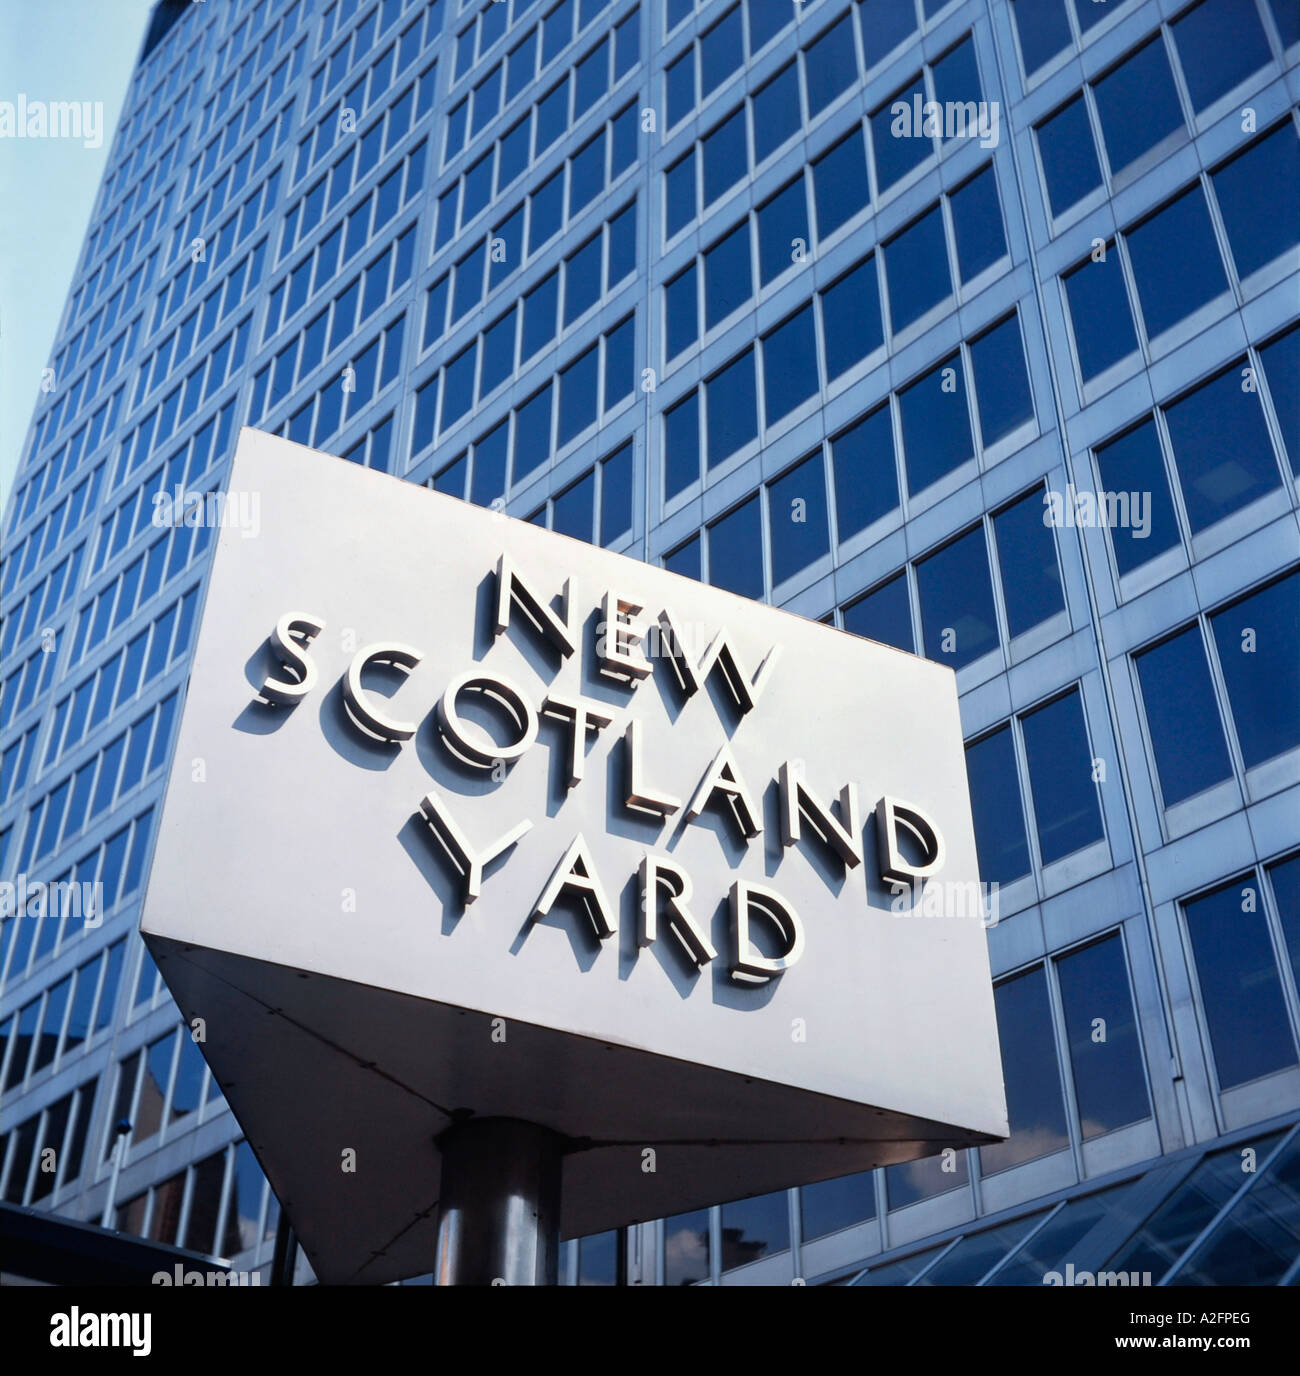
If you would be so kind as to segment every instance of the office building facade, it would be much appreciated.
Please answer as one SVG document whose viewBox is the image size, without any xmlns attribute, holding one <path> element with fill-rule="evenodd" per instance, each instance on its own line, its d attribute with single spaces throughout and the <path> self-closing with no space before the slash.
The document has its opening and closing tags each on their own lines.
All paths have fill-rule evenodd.
<svg viewBox="0 0 1300 1376">
<path fill-rule="evenodd" d="M 134 930 L 214 532 L 185 496 L 219 490 L 239 426 L 250 425 L 951 665 L 956 670 L 982 875 L 1012 1132 L 1006 1143 L 739 1202 L 566 1245 L 565 1278 L 584 1283 L 1043 1284 L 1070 1273 L 1120 1272 L 1178 1283 L 1286 1283 L 1300 1260 L 1300 524 L 1300 18 L 1293 0 L 420 0 L 159 1 L 138 61 L 5 518 L 0 874 L 23 901 L 2 927 L 2 1196 L 254 1268 L 268 1263 L 279 1207 Z"/>
</svg>

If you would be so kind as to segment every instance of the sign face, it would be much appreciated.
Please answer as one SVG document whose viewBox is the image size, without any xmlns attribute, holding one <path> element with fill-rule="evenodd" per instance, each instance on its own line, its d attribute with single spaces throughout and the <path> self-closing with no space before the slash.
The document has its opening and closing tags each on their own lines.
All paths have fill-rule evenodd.
<svg viewBox="0 0 1300 1376">
<path fill-rule="evenodd" d="M 569 1237 L 1005 1136 L 1007 1121 L 954 675 L 949 669 L 252 430 L 241 432 L 228 500 L 252 493 L 260 514 L 258 530 L 221 529 L 142 917 L 142 932 L 323 1281 L 380 1282 L 429 1270 L 434 1252 L 440 1135 L 458 1110 L 538 1121 L 576 1141 L 564 1165 L 562 1231 Z"/>
</svg>

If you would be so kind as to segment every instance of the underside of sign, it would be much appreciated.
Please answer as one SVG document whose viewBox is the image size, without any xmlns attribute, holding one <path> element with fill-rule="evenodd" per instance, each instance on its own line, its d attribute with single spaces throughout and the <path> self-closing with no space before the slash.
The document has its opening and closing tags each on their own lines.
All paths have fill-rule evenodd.
<svg viewBox="0 0 1300 1376">
<path fill-rule="evenodd" d="M 323 1282 L 375 1284 L 432 1269 L 440 1170 L 437 1137 L 465 1114 L 526 1119 L 565 1136 L 561 1230 L 570 1237 L 1005 1137 L 1006 1114 L 984 929 L 997 907 L 978 879 L 954 677 L 948 669 L 253 431 L 243 431 L 228 485 L 232 510 L 258 509 L 257 530 L 221 529 L 140 925 L 151 951 Z"/>
</svg>

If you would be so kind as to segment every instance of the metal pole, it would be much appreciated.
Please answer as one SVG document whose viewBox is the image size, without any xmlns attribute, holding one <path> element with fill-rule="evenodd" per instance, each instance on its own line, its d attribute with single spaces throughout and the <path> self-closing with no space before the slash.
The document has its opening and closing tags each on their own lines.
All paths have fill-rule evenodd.
<svg viewBox="0 0 1300 1376">
<path fill-rule="evenodd" d="M 442 1156 L 437 1244 L 434 1279 L 436 1285 L 553 1285 L 557 1283 L 561 1168 L 565 1139 L 550 1129 L 517 1119 L 487 1116 L 456 1123 L 437 1140 Z"/>
</svg>

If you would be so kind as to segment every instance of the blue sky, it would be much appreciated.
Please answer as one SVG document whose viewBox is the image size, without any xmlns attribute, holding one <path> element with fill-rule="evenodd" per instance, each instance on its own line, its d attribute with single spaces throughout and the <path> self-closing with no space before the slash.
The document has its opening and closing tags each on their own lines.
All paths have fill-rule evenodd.
<svg viewBox="0 0 1300 1376">
<path fill-rule="evenodd" d="M 7 500 L 55 336 L 152 0 L 43 0 L 38 4 L 10 3 L 0 4 L 0 101 L 80 101 L 103 102 L 102 143 L 93 149 L 74 139 L 0 138 L 0 188 L 6 212 L 0 219 L 0 504 Z"/>
</svg>

